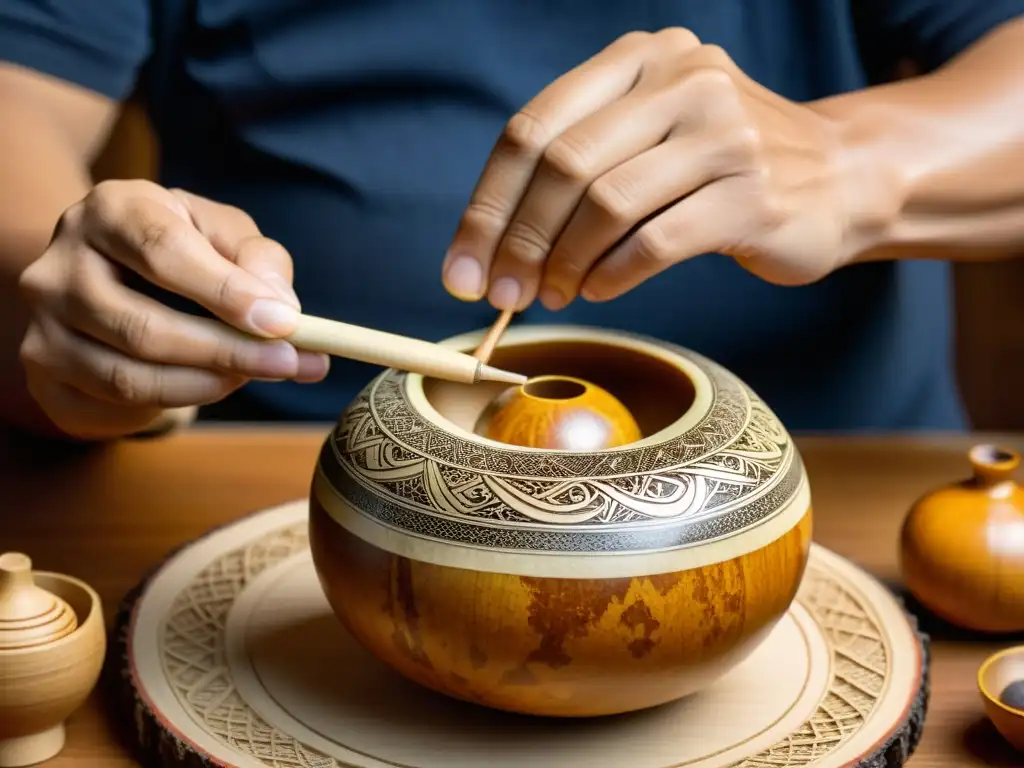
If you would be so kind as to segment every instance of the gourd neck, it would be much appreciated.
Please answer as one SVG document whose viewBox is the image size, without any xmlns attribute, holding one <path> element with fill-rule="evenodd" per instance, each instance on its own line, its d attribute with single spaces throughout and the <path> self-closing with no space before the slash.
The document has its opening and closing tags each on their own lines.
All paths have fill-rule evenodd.
<svg viewBox="0 0 1024 768">
<path fill-rule="evenodd" d="M 1014 475 L 1020 464 L 1020 456 L 1017 452 L 1007 448 L 989 444 L 973 446 L 969 453 L 969 458 L 973 471 L 973 480 L 974 484 L 983 488 L 992 488 L 1006 484 L 1014 484 Z"/>
</svg>

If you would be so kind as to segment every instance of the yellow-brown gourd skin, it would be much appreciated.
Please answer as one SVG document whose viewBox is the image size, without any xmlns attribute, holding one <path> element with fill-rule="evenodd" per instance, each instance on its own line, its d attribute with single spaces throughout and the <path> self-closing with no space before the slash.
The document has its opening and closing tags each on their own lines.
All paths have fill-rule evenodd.
<svg viewBox="0 0 1024 768">
<path fill-rule="evenodd" d="M 641 431 L 628 409 L 609 392 L 593 384 L 573 377 L 547 376 L 531 379 L 526 385 L 511 388 L 498 397 L 483 415 L 477 429 L 482 436 L 512 445 L 563 450 L 590 451 L 617 447 L 642 439 Z"/>
<path fill-rule="evenodd" d="M 540 376 L 467 408 L 478 391 L 431 387 L 432 405 L 459 418 L 459 428 L 493 442 L 484 444 L 424 417 L 385 380 L 348 410 L 321 456 L 320 472 L 311 489 L 309 530 L 312 558 L 328 603 L 353 637 L 379 659 L 410 680 L 454 698 L 497 709 L 538 716 L 589 717 L 643 710 L 703 690 L 753 652 L 789 609 L 799 589 L 810 554 L 813 515 L 810 500 L 798 500 L 796 487 L 805 487 L 802 464 L 782 428 L 756 397 L 723 371 L 688 353 L 659 357 L 598 352 L 581 343 L 501 362 L 512 370 L 561 369 L 574 375 Z M 778 525 L 781 515 L 752 508 L 749 523 L 732 536 L 698 538 L 673 561 L 669 539 L 686 535 L 686 505 L 699 517 L 704 497 L 729 486 L 741 516 L 746 504 L 780 504 L 790 522 Z M 575 529 L 599 535 L 639 538 L 669 529 L 665 548 L 622 540 L 623 559 L 585 539 L 579 552 L 569 546 Z M 689 396 L 706 415 L 679 427 Z M 744 540 L 766 523 L 778 531 L 747 547 Z M 768 478 L 772 488 L 748 502 L 740 495 Z M 661 431 L 660 442 L 630 451 L 630 444 Z M 641 510 L 624 524 L 619 504 Z M 722 554 L 701 558 L 705 540 Z M 558 564 L 566 556 L 578 561 L 578 572 Z M 534 449 L 554 449 L 550 466 Z M 420 385 L 395 377 L 408 394 Z M 621 451 L 621 458 L 594 459 L 605 451 Z M 617 372 L 643 373 L 632 384 Z M 590 518 L 588 503 L 608 519 Z M 722 527 L 738 524 L 726 510 Z M 589 332 L 566 330 L 569 340 Z M 652 574 L 649 557 L 662 561 Z"/>
<path fill-rule="evenodd" d="M 1024 630 L 1024 492 L 1012 477 L 1019 464 L 1019 457 L 1014 451 L 983 445 L 973 448 L 969 457 L 974 470 L 973 476 L 927 493 L 911 507 L 902 526 L 900 542 L 900 564 L 906 587 L 923 606 L 942 619 L 966 629 L 985 632 L 1015 632 Z"/>
<path fill-rule="evenodd" d="M 812 514 L 809 509 L 795 528 L 765 547 L 727 561 L 685 571 L 633 578 L 593 579 L 536 578 L 472 571 L 409 560 L 378 549 L 339 527 L 313 497 L 310 524 L 311 553 L 329 604 L 355 638 L 385 663 L 416 682 L 450 696 L 502 710 L 545 716 L 598 716 L 652 707 L 704 688 L 746 656 L 785 612 L 798 591 L 809 553 Z"/>
</svg>

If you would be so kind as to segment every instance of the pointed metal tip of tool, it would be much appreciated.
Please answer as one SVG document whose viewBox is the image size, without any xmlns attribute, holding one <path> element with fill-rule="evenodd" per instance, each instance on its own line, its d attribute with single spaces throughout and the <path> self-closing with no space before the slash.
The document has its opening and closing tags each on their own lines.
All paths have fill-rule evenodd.
<svg viewBox="0 0 1024 768">
<path fill-rule="evenodd" d="M 504 370 L 487 365 L 481 363 L 478 367 L 477 372 L 477 381 L 491 381 L 522 385 L 528 381 L 528 377 L 523 375 Z"/>
</svg>

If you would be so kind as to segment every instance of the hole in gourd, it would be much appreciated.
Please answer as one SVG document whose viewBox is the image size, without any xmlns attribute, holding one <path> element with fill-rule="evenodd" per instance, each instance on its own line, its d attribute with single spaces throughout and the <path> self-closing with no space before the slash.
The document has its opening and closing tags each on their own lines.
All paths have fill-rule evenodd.
<svg viewBox="0 0 1024 768">
<path fill-rule="evenodd" d="M 634 348 L 615 340 L 563 340 L 537 339 L 496 348 L 490 359 L 490 365 L 529 376 L 527 384 L 556 379 L 581 381 L 609 392 L 621 402 L 631 414 L 645 437 L 667 428 L 691 409 L 696 397 L 696 387 L 687 372 L 665 357 Z M 508 384 L 497 382 L 463 383 L 427 377 L 423 381 L 423 393 L 443 424 L 452 424 L 470 433 L 477 433 L 477 425 L 496 398 L 509 388 Z M 522 385 L 515 385 L 514 390 L 529 397 Z M 570 399 L 547 401 L 552 404 L 574 402 Z"/>
<path fill-rule="evenodd" d="M 525 394 L 538 399 L 557 400 L 569 400 L 580 396 L 586 392 L 586 387 L 580 382 L 569 379 L 555 377 L 538 379 L 527 382 L 523 387 Z"/>
<path fill-rule="evenodd" d="M 972 456 L 975 462 L 982 465 L 1001 465 L 1017 461 L 1017 455 L 1014 451 L 994 445 L 980 445 L 973 448 L 972 452 Z"/>
</svg>

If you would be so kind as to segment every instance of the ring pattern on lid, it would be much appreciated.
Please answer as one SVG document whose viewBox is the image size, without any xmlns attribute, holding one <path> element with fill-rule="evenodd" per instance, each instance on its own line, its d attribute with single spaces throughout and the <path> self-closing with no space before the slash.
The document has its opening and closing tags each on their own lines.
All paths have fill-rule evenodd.
<svg viewBox="0 0 1024 768">
<path fill-rule="evenodd" d="M 0 651 L 29 648 L 53 642 L 73 632 L 77 627 L 77 618 L 72 608 L 62 599 L 35 584 L 32 574 L 32 565 L 29 557 L 19 552 L 8 552 L 0 556 Z"/>
</svg>

